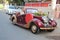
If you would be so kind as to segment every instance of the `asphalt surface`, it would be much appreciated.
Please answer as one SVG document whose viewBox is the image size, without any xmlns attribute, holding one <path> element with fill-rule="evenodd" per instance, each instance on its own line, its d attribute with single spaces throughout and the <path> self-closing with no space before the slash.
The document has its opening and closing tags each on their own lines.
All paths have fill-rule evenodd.
<svg viewBox="0 0 60 40">
<path fill-rule="evenodd" d="M 9 16 L 5 14 L 5 11 L 2 10 L 0 10 L 0 40 L 54 40 L 58 38 L 53 38 L 54 37 L 56 36 L 56 37 L 59 37 L 60 38 L 60 27 L 57 27 L 53 32 L 42 32 L 38 34 L 33 34 L 33 33 L 31 33 L 28 29 L 25 29 L 18 26 L 17 25 L 13 25 L 9 19 Z M 58 26 L 60 25 L 60 21 L 59 20 L 56 20 L 58 22 Z M 51 38 L 52 37 L 52 38 Z"/>
</svg>

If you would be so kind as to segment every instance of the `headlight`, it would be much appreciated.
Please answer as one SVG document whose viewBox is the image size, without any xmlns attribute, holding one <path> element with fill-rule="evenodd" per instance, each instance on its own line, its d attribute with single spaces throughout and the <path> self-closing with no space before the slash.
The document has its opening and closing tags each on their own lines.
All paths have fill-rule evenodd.
<svg viewBox="0 0 60 40">
<path fill-rule="evenodd" d="M 53 18 L 49 18 L 52 20 L 53 20 Z"/>
<path fill-rule="evenodd" d="M 45 21 L 43 22 L 48 22 L 48 18 L 45 16 L 44 16 L 41 18 Z"/>
</svg>

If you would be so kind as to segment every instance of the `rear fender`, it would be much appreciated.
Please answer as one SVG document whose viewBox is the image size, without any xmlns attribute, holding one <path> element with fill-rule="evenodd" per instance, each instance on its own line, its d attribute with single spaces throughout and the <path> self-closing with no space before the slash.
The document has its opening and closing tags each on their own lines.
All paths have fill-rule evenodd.
<svg viewBox="0 0 60 40">
<path fill-rule="evenodd" d="M 17 20 L 16 15 L 14 15 L 10 16 L 10 18 L 11 22 L 13 19 L 14 18 L 17 23 Z"/>
</svg>

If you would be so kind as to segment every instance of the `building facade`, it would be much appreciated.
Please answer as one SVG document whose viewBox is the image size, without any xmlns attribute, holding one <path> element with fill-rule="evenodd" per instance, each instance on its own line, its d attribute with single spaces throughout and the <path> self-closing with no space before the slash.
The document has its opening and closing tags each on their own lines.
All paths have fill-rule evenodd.
<svg viewBox="0 0 60 40">
<path fill-rule="evenodd" d="M 56 4 L 60 4 L 60 0 L 57 0 Z"/>
</svg>

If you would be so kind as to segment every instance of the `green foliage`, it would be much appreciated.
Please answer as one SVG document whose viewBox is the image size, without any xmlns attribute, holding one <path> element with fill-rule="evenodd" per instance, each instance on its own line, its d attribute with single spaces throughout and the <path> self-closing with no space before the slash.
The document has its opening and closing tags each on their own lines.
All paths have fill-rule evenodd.
<svg viewBox="0 0 60 40">
<path fill-rule="evenodd" d="M 47 16 L 47 14 L 46 13 L 40 14 L 42 13 L 34 13 L 35 16 Z"/>
<path fill-rule="evenodd" d="M 8 3 L 16 3 L 17 5 L 22 4 L 23 1 L 24 3 L 24 0 L 16 0 L 10 1 L 12 0 L 6 0 L 10 2 Z"/>
<path fill-rule="evenodd" d="M 35 16 L 41 16 L 41 14 L 39 13 L 34 13 Z"/>
<path fill-rule="evenodd" d="M 0 9 L 3 9 L 4 5 L 3 7 L 3 4 L 0 4 Z"/>
<path fill-rule="evenodd" d="M 0 3 L 3 3 L 3 0 L 0 0 Z"/>
<path fill-rule="evenodd" d="M 47 16 L 49 14 L 43 13 L 43 16 Z"/>
<path fill-rule="evenodd" d="M 9 2 L 11 2 L 11 0 L 6 0 Z"/>
<path fill-rule="evenodd" d="M 20 3 L 21 0 L 13 0 L 14 3 Z"/>
</svg>

